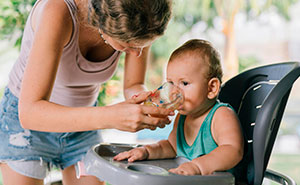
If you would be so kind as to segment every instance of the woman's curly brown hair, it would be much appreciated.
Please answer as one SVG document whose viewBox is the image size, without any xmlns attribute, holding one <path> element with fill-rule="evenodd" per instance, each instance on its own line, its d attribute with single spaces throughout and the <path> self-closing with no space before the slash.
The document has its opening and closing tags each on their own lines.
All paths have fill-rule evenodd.
<svg viewBox="0 0 300 185">
<path fill-rule="evenodd" d="M 106 34 L 121 41 L 128 42 L 132 41 L 145 40 L 151 39 L 157 36 L 163 35 L 169 21 L 171 17 L 171 8 L 172 3 L 171 0 L 89 0 L 89 19 L 91 24 L 99 28 Z"/>
</svg>

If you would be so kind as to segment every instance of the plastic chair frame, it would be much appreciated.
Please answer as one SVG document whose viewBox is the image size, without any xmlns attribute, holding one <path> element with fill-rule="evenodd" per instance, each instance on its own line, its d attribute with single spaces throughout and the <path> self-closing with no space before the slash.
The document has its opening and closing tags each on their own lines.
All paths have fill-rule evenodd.
<svg viewBox="0 0 300 185">
<path fill-rule="evenodd" d="M 242 106 L 244 97 L 247 96 L 249 90 L 260 86 L 273 85 L 269 90 L 264 91 L 269 93 L 256 98 L 264 98 L 264 99 L 258 109 L 254 123 L 250 123 L 253 130 L 252 140 L 246 140 L 245 145 L 246 149 L 245 150 L 244 160 L 250 164 L 241 163 L 238 169 L 242 169 L 242 173 L 246 176 L 248 184 L 260 185 L 265 177 L 280 183 L 293 185 L 296 184 L 292 178 L 270 170 L 266 170 L 280 124 L 293 83 L 297 80 L 300 74 L 300 62 L 285 62 L 283 63 L 279 63 L 257 67 L 243 72 L 231 79 L 222 86 L 219 98 L 222 102 L 230 103 L 236 111 L 241 120 L 240 110 Z M 249 134 L 249 127 L 248 123 L 242 123 L 243 132 Z"/>
</svg>

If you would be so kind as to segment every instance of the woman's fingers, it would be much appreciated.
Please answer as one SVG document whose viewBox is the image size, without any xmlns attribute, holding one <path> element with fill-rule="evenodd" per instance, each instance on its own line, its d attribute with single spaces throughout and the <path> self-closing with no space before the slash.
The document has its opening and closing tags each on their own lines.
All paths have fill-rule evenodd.
<svg viewBox="0 0 300 185">
<path fill-rule="evenodd" d="M 164 128 L 165 126 L 171 122 L 168 116 L 173 115 L 174 115 L 174 112 L 170 110 L 164 108 L 154 107 L 142 106 L 142 111 L 141 122 L 143 123 L 142 128 L 143 129 L 147 129 L 154 130 L 158 127 L 160 128 Z"/>
<path fill-rule="evenodd" d="M 145 101 L 147 98 L 152 92 L 150 91 L 146 92 L 141 92 L 140 94 L 136 95 L 135 95 L 130 99 L 127 101 L 130 103 L 139 104 Z"/>
<path fill-rule="evenodd" d="M 147 106 L 143 105 L 142 108 L 142 112 L 147 115 L 151 115 L 153 117 L 163 117 L 172 116 L 174 115 L 174 111 L 167 109 L 159 107 Z"/>
<path fill-rule="evenodd" d="M 166 124 L 169 124 L 171 122 L 169 118 L 168 117 L 162 118 L 154 117 L 147 115 L 146 114 L 143 118 L 143 123 L 145 124 L 145 128 L 150 128 L 148 129 L 155 130 L 156 128 L 157 127 L 164 128 Z"/>
<path fill-rule="evenodd" d="M 174 114 L 175 113 L 171 110 L 170 110 L 163 108 L 150 106 L 140 105 L 142 117 L 141 116 L 142 120 L 139 120 L 144 124 L 141 129 L 147 128 L 148 129 L 154 130 L 158 127 L 160 128 L 164 128 L 166 124 L 169 124 L 170 122 L 168 116 L 173 116 Z M 147 97 L 151 95 L 151 92 L 149 91 L 147 92 L 143 92 L 137 95 L 135 95 L 129 100 L 126 102 L 137 104 L 144 102 L 147 98 Z"/>
<path fill-rule="evenodd" d="M 174 112 L 170 110 L 164 108 L 158 107 L 153 107 L 142 105 L 129 103 L 128 101 L 111 106 L 116 110 L 112 111 L 118 113 L 118 116 L 115 117 L 116 129 L 132 132 L 135 132 L 144 129 L 149 129 L 154 130 L 158 127 L 163 128 L 168 124 L 170 123 L 168 116 L 170 116 L 174 115 Z"/>
</svg>

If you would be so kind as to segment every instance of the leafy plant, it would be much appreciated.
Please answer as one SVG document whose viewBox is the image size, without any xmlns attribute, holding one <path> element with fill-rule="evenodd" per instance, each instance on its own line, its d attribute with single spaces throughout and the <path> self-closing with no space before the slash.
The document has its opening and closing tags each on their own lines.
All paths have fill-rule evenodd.
<svg viewBox="0 0 300 185">
<path fill-rule="evenodd" d="M 1 0 L 0 3 L 0 39 L 2 40 L 7 39 L 12 41 L 16 47 L 20 48 L 24 28 L 28 15 L 36 0 Z"/>
<path fill-rule="evenodd" d="M 120 58 L 120 59 L 117 70 L 113 76 L 110 80 L 102 84 L 97 98 L 97 105 L 100 106 L 104 106 L 108 104 L 112 101 L 112 99 L 120 95 L 121 93 L 122 85 L 121 80 L 123 77 L 123 73 L 124 63 L 125 57 L 123 53 Z"/>
<path fill-rule="evenodd" d="M 174 16 L 172 24 L 172 32 L 177 34 L 171 35 L 166 40 L 165 45 L 170 43 L 171 48 L 174 44 L 167 40 L 171 37 L 178 39 L 182 34 L 191 30 L 195 24 L 201 21 L 205 24 L 205 29 L 207 30 L 211 28 L 217 28 L 221 27 L 225 42 L 224 45 L 224 67 L 226 72 L 225 77 L 227 79 L 237 74 L 239 66 L 238 61 L 238 55 L 236 50 L 234 26 L 235 22 L 235 17 L 238 13 L 243 12 L 247 14 L 248 19 L 254 19 L 261 15 L 261 14 L 270 10 L 274 10 L 281 16 L 287 20 L 289 20 L 289 10 L 290 6 L 299 1 L 297 0 L 200 0 L 189 0 L 188 2 L 184 0 L 174 0 Z M 214 23 L 216 19 L 221 20 L 221 25 Z M 164 53 L 161 49 L 159 53 Z M 166 51 L 167 46 L 163 51 Z"/>
<path fill-rule="evenodd" d="M 235 36 L 233 27 L 235 15 L 239 12 L 245 12 L 249 19 L 254 19 L 263 13 L 271 9 L 275 10 L 276 12 L 287 20 L 289 20 L 289 7 L 299 1 L 297 0 L 230 0 L 174 0 L 173 13 L 173 17 L 164 36 L 158 39 L 154 44 L 152 48 L 152 62 L 154 74 L 156 75 L 158 71 L 162 71 L 162 64 L 161 60 L 166 60 L 172 51 L 179 46 L 179 38 L 185 33 L 189 32 L 195 24 L 201 22 L 205 24 L 205 29 L 216 28 L 215 20 L 218 19 L 222 19 L 222 30 L 225 40 L 224 63 L 224 67 L 232 70 L 226 70 L 228 74 L 237 74 L 239 67 L 239 62 L 235 45 Z M 32 7 L 36 0 L 0 0 L 0 39 L 8 39 L 12 41 L 16 47 L 20 47 L 22 35 L 27 18 Z M 99 96 L 99 104 L 102 105 L 106 104 L 103 97 L 106 93 L 108 87 L 109 89 L 109 84 L 103 84 Z M 118 71 L 123 70 L 123 66 L 121 64 Z M 123 79 L 120 75 L 115 79 Z"/>
<path fill-rule="evenodd" d="M 259 59 L 254 56 L 247 56 L 245 57 L 239 57 L 239 72 L 241 72 L 249 68 L 250 67 L 254 67 L 254 66 L 259 64 Z"/>
</svg>

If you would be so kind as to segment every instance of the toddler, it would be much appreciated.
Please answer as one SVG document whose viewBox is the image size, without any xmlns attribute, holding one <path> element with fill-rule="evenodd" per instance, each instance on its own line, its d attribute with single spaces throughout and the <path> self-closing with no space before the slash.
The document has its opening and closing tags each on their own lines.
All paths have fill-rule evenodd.
<svg viewBox="0 0 300 185">
<path fill-rule="evenodd" d="M 238 118 L 231 106 L 221 102 L 217 99 L 221 84 L 222 72 L 219 54 L 208 41 L 196 39 L 194 39 L 187 42 L 173 52 L 169 60 L 167 68 L 167 81 L 179 87 L 183 90 L 185 99 L 183 104 L 178 109 L 179 112 L 174 119 L 174 126 L 167 140 L 162 140 L 157 143 L 143 146 L 121 153 L 114 157 L 116 161 L 127 159 L 130 163 L 137 160 L 154 159 L 173 158 L 177 156 L 182 156 L 191 160 L 182 164 L 175 168 L 168 171 L 182 175 L 207 175 L 217 171 L 223 171 L 232 169 L 242 159 L 243 153 L 243 136 Z"/>
</svg>

